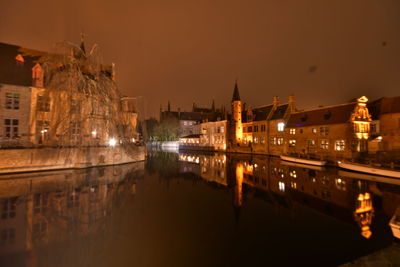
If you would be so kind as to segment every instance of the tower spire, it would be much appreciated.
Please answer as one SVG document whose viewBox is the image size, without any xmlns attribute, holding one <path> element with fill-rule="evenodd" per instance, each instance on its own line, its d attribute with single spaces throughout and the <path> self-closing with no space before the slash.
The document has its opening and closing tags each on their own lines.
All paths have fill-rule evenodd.
<svg viewBox="0 0 400 267">
<path fill-rule="evenodd" d="M 239 88 L 238 90 L 237 78 L 235 81 L 235 85 L 233 94 L 232 101 L 240 101 Z"/>
</svg>

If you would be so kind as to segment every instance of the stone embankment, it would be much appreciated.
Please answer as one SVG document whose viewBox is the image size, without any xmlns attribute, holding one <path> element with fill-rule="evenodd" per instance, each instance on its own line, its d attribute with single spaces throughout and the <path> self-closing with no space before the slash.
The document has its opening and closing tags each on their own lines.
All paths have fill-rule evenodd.
<svg viewBox="0 0 400 267">
<path fill-rule="evenodd" d="M 60 148 L 49 147 L 49 148 L 10 149 L 0 149 L 0 174 L 5 173 L 10 173 L 49 170 L 83 168 L 98 166 L 103 166 L 136 162 L 145 160 L 146 150 L 145 146 L 137 146 L 133 145 L 128 147 L 82 147 Z"/>
</svg>

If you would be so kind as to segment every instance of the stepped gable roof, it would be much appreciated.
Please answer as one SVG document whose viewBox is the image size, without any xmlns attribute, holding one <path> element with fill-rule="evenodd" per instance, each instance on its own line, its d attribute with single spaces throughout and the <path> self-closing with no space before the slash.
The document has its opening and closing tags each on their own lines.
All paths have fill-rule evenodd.
<svg viewBox="0 0 400 267">
<path fill-rule="evenodd" d="M 270 119 L 271 120 L 283 119 L 289 106 L 288 104 L 281 104 L 283 105 L 279 105 L 274 112 Z"/>
<path fill-rule="evenodd" d="M 337 124 L 349 122 L 351 115 L 354 110 L 356 103 L 348 103 L 344 104 L 325 107 L 293 113 L 291 114 L 286 127 L 298 127 L 318 125 Z"/>
<path fill-rule="evenodd" d="M 23 48 L 19 46 L 3 43 L 0 42 L 0 83 L 16 85 L 23 86 L 32 86 L 32 69 L 39 59 L 47 53 L 44 52 Z M 19 62 L 17 59 L 18 56 Z"/>
<path fill-rule="evenodd" d="M 272 103 L 271 105 L 268 105 L 254 108 L 253 111 L 254 117 L 254 121 L 260 121 L 267 120 L 268 117 L 273 107 Z"/>
</svg>

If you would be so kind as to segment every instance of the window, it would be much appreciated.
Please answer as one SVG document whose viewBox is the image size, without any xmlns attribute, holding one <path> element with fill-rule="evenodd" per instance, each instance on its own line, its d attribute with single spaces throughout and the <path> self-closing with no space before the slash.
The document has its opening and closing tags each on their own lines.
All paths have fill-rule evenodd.
<svg viewBox="0 0 400 267">
<path fill-rule="evenodd" d="M 80 102 L 76 100 L 73 99 L 71 102 L 71 113 L 76 114 L 80 113 Z M 108 115 L 109 110 L 106 112 Z"/>
<path fill-rule="evenodd" d="M 261 144 L 265 144 L 265 137 L 263 136 L 260 137 L 260 142 Z"/>
<path fill-rule="evenodd" d="M 345 140 L 336 140 L 335 145 L 335 150 L 338 151 L 344 151 L 345 149 Z"/>
<path fill-rule="evenodd" d="M 19 109 L 20 101 L 20 94 L 18 93 L 6 93 L 6 109 Z"/>
<path fill-rule="evenodd" d="M 254 137 L 254 143 L 258 144 L 259 138 L 258 137 Z"/>
<path fill-rule="evenodd" d="M 49 97 L 43 96 L 38 96 L 37 99 L 37 110 L 40 111 L 45 112 L 49 112 L 50 110 L 50 101 Z"/>
<path fill-rule="evenodd" d="M 46 212 L 47 208 L 48 198 L 48 194 L 46 193 L 39 193 L 34 195 L 34 199 L 33 203 L 34 207 L 34 213 L 42 213 Z"/>
<path fill-rule="evenodd" d="M 311 146 L 315 146 L 315 140 L 314 139 L 311 139 L 307 140 L 307 143 L 309 147 Z"/>
<path fill-rule="evenodd" d="M 323 136 L 327 136 L 329 133 L 329 128 L 327 127 L 320 127 L 320 135 Z"/>
<path fill-rule="evenodd" d="M 1 207 L 1 219 L 14 218 L 16 217 L 16 213 L 17 197 L 13 197 L 13 198 L 2 199 L 0 203 Z"/>
<path fill-rule="evenodd" d="M 293 135 L 296 133 L 296 129 L 292 128 L 289 130 L 289 132 L 292 136 Z"/>
<path fill-rule="evenodd" d="M 296 143 L 296 140 L 292 139 L 290 140 L 289 141 L 289 147 L 295 147 Z"/>
<path fill-rule="evenodd" d="M 258 125 L 255 125 L 254 128 L 254 132 L 258 132 Z"/>
<path fill-rule="evenodd" d="M 252 126 L 248 126 L 248 132 L 252 132 Z"/>
<path fill-rule="evenodd" d="M 220 133 L 224 133 L 224 130 L 225 132 L 224 126 L 220 126 Z"/>
<path fill-rule="evenodd" d="M 7 228 L 9 229 L 5 229 L 1 230 L 0 237 L 0 245 L 2 245 L 13 244 L 15 241 L 15 229 L 11 228 Z"/>
<path fill-rule="evenodd" d="M 261 127 L 261 132 L 265 132 L 266 128 L 264 124 L 262 124 Z"/>
<path fill-rule="evenodd" d="M 276 145 L 276 137 L 270 137 L 270 144 L 272 145 Z"/>
<path fill-rule="evenodd" d="M 311 131 L 314 135 L 315 134 L 317 133 L 317 128 L 312 128 Z"/>
<path fill-rule="evenodd" d="M 283 139 L 284 138 L 281 137 L 277 138 L 277 145 L 283 145 Z"/>
<path fill-rule="evenodd" d="M 321 149 L 329 149 L 329 141 L 325 139 L 324 139 L 322 140 L 321 141 L 321 147 L 320 145 Z"/>
<path fill-rule="evenodd" d="M 373 133 L 377 133 L 377 126 L 376 128 L 377 125 L 373 123 L 371 123 L 370 126 L 370 132 Z M 399 120 L 399 124 L 400 126 L 400 122 Z"/>
<path fill-rule="evenodd" d="M 283 122 L 279 122 L 277 125 L 278 131 L 284 131 L 285 125 Z"/>
<path fill-rule="evenodd" d="M 5 119 L 4 121 L 5 137 L 10 138 L 17 138 L 18 136 L 19 120 L 17 119 Z"/>
</svg>

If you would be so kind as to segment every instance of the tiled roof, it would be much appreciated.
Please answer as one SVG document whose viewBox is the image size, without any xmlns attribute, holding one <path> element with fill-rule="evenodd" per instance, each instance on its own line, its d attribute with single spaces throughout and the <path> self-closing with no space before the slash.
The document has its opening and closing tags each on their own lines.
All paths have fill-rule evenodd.
<svg viewBox="0 0 400 267">
<path fill-rule="evenodd" d="M 271 120 L 283 119 L 287 109 L 289 105 L 287 104 L 282 104 L 284 105 L 279 105 L 274 112 L 270 119 Z"/>
<path fill-rule="evenodd" d="M 259 121 L 266 120 L 268 117 L 273 107 L 272 103 L 271 105 L 264 106 L 260 107 L 257 107 L 253 109 L 254 119 L 254 121 Z"/>
<path fill-rule="evenodd" d="M 398 97 L 389 97 L 381 98 L 372 102 L 368 103 L 368 108 L 373 120 L 377 120 L 381 114 L 398 113 L 400 113 L 400 96 L 396 96 Z"/>
<path fill-rule="evenodd" d="M 293 113 L 291 114 L 286 127 L 299 127 L 316 125 L 333 124 L 345 123 L 349 121 L 352 113 L 357 103 L 349 103 L 340 105 L 332 106 L 305 111 Z"/>
<path fill-rule="evenodd" d="M 38 59 L 47 53 L 39 51 L 26 49 L 19 46 L 4 43 L 0 43 L 0 83 L 24 86 L 32 86 L 32 67 L 36 64 Z M 16 56 L 21 55 L 23 58 L 24 62 L 20 64 L 17 64 Z"/>
</svg>

